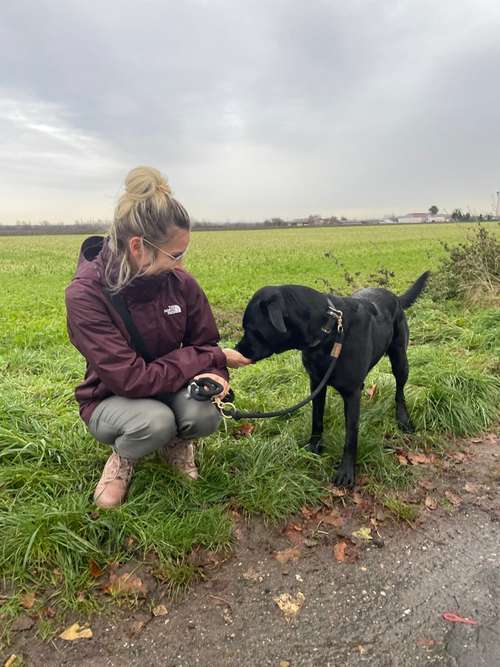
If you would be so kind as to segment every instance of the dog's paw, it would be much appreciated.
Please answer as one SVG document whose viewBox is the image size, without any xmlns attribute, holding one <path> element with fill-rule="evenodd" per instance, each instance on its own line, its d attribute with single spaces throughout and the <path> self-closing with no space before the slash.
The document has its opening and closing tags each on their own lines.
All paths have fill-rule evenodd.
<svg viewBox="0 0 500 667">
<path fill-rule="evenodd" d="M 333 476 L 331 480 L 334 486 L 339 487 L 353 488 L 355 483 L 355 471 L 354 466 L 341 465 Z"/>
<path fill-rule="evenodd" d="M 304 447 L 305 450 L 318 455 L 322 452 L 323 448 L 323 445 L 321 441 L 311 440 L 305 444 Z"/>
<path fill-rule="evenodd" d="M 415 432 L 415 428 L 411 421 L 407 420 L 408 421 L 400 421 L 399 420 L 398 425 L 400 429 L 403 433 L 413 433 Z"/>
</svg>

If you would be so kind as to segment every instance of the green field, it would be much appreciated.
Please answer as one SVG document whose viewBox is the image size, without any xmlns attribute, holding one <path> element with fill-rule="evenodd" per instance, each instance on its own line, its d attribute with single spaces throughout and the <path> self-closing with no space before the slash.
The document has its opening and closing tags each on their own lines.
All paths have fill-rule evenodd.
<svg viewBox="0 0 500 667">
<path fill-rule="evenodd" d="M 188 582 L 195 570 L 185 557 L 196 544 L 215 549 L 232 543 L 232 523 L 228 507 L 279 519 L 318 499 L 324 491 L 333 462 L 338 461 L 343 441 L 343 416 L 338 396 L 330 395 L 325 421 L 328 451 L 320 461 L 297 446 L 308 438 L 309 407 L 286 419 L 259 422 L 252 437 L 240 440 L 233 436 L 234 424 L 205 440 L 199 450 L 201 480 L 191 485 L 168 472 L 153 458 L 144 461 L 136 473 L 128 502 L 116 511 L 93 513 L 92 492 L 109 451 L 90 437 L 79 417 L 72 392 L 84 373 L 84 361 L 67 341 L 63 293 L 73 274 L 82 237 L 71 236 L 0 238 L 0 576 L 14 581 L 19 592 L 25 587 L 53 590 L 52 606 L 88 609 L 95 605 L 89 561 L 105 564 L 146 556 L 174 586 Z M 409 313 L 411 336 L 408 406 L 418 432 L 409 439 L 398 432 L 393 417 L 394 382 L 386 359 L 371 372 L 366 384 L 377 383 L 375 399 L 364 398 L 360 428 L 360 472 L 368 476 L 368 488 L 390 508 L 392 495 L 412 482 L 413 468 L 399 466 L 392 450 L 397 447 L 442 449 L 450 435 L 471 435 L 489 427 L 498 418 L 500 318 L 495 308 L 467 308 L 461 303 L 436 301 L 425 295 Z M 435 270 L 445 252 L 441 240 L 452 244 L 464 240 L 468 226 L 449 225 L 210 232 L 194 233 L 186 265 L 202 284 L 216 311 L 226 343 L 235 342 L 243 308 L 254 291 L 265 284 L 300 283 L 323 290 L 324 281 L 342 293 L 349 293 L 348 283 L 374 284 L 381 268 L 395 272 L 390 286 L 401 292 L 426 269 Z M 271 409 L 295 402 L 308 393 L 308 381 L 295 351 L 232 373 L 239 408 Z M 16 595 L 1 610 L 8 619 L 20 610 Z"/>
</svg>

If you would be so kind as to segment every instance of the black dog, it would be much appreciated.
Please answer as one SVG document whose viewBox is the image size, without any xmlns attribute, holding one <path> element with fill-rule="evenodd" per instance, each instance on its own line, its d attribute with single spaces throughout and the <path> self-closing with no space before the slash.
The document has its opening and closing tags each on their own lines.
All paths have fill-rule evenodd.
<svg viewBox="0 0 500 667">
<path fill-rule="evenodd" d="M 243 317 L 244 336 L 236 346 L 238 351 L 255 362 L 290 349 L 301 349 L 303 364 L 309 374 L 311 391 L 318 386 L 330 363 L 334 333 L 321 337 L 321 329 L 329 319 L 329 304 L 342 312 L 344 339 L 342 351 L 328 384 L 334 387 L 343 397 L 346 432 L 343 459 L 333 481 L 336 486 L 354 486 L 361 392 L 366 375 L 384 354 L 388 354 L 396 381 L 396 417 L 400 428 L 405 431 L 413 430 L 405 403 L 404 390 L 409 370 L 406 352 L 409 338 L 409 330 L 404 311 L 414 303 L 426 285 L 429 272 L 425 272 L 402 296 L 398 296 L 383 288 L 368 288 L 357 291 L 350 297 L 323 294 L 311 288 L 296 285 L 268 286 L 257 291 L 249 302 Z M 313 401 L 311 437 L 305 448 L 319 455 L 322 449 L 323 420 L 327 386 Z"/>
</svg>

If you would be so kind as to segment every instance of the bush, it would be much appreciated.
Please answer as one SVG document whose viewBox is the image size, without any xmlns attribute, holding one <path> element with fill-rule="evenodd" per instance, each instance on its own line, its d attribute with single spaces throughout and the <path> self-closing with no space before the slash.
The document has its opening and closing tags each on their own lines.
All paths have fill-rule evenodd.
<svg viewBox="0 0 500 667">
<path fill-rule="evenodd" d="M 440 266 L 434 275 L 431 285 L 431 293 L 435 299 L 443 299 L 460 298 L 469 303 L 485 302 L 494 303 L 499 302 L 500 286 L 500 243 L 496 235 L 479 224 L 466 242 L 450 248 L 447 244 L 442 244 L 447 254 L 443 259 Z"/>
</svg>

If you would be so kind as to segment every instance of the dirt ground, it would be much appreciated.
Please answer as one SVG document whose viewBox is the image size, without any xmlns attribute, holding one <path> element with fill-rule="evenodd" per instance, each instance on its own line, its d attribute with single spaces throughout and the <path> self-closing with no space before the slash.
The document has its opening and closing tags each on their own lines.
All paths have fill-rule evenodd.
<svg viewBox="0 0 500 667">
<path fill-rule="evenodd" d="M 200 552 L 195 555 L 206 576 L 177 602 L 167 599 L 163 586 L 142 570 L 133 573 L 142 580 L 146 592 L 138 609 L 114 608 L 113 614 L 90 619 L 93 638 L 68 641 L 58 638 L 43 643 L 36 635 L 36 626 L 15 632 L 13 642 L 4 653 L 0 664 L 17 654 L 25 665 L 90 665 L 94 667 L 133 665 L 197 666 L 270 665 L 277 667 L 374 665 L 398 667 L 435 664 L 457 667 L 492 667 L 500 665 L 500 443 L 497 436 L 489 434 L 466 443 L 458 443 L 455 452 L 438 460 L 413 460 L 421 473 L 419 483 L 403 498 L 420 512 L 414 522 L 396 521 L 360 487 L 344 496 L 334 495 L 320 508 L 306 508 L 284 527 L 270 527 L 257 520 L 246 522 L 235 513 L 237 542 L 235 550 L 224 559 L 221 555 Z M 442 618 L 445 611 L 474 623 L 459 622 Z"/>
</svg>

